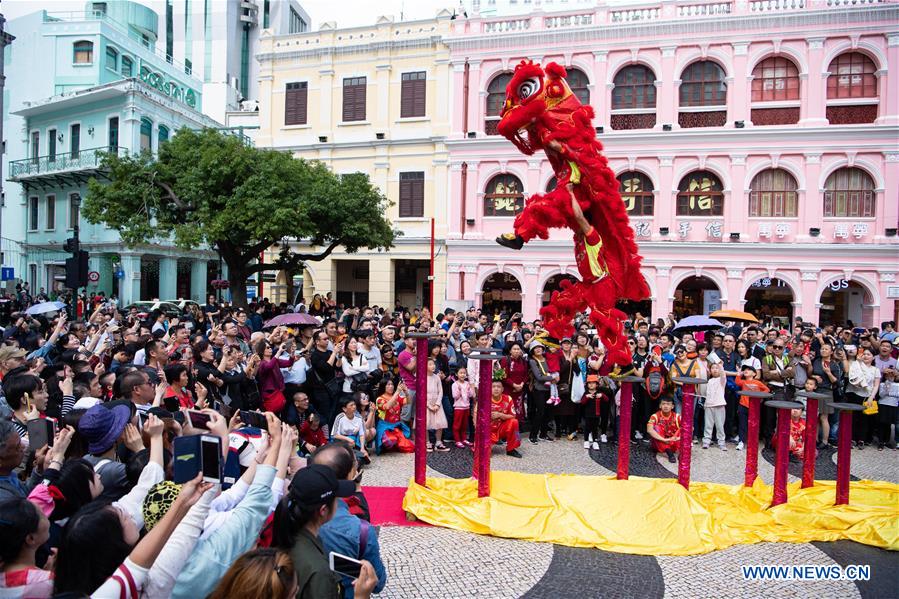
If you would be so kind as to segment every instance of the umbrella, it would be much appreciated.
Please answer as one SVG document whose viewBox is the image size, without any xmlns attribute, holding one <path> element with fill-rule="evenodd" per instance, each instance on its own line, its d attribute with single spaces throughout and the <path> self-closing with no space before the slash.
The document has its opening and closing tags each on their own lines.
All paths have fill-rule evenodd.
<svg viewBox="0 0 899 599">
<path fill-rule="evenodd" d="M 26 310 L 26 314 L 31 315 L 36 315 L 65 309 L 66 305 L 65 303 L 57 301 L 49 301 L 36 304 L 33 305 Z"/>
<path fill-rule="evenodd" d="M 733 310 L 718 310 L 710 314 L 711 317 L 726 321 L 733 321 L 751 323 L 757 323 L 760 321 L 754 316 L 748 312 Z"/>
<path fill-rule="evenodd" d="M 717 330 L 725 326 L 716 319 L 701 315 L 693 315 L 680 320 L 672 332 L 676 334 L 680 334 L 688 332 L 703 331 Z"/>
<path fill-rule="evenodd" d="M 306 313 L 287 313 L 275 317 L 268 321 L 264 326 L 268 328 L 280 326 L 317 326 L 321 324 L 319 320 L 315 317 Z"/>
</svg>

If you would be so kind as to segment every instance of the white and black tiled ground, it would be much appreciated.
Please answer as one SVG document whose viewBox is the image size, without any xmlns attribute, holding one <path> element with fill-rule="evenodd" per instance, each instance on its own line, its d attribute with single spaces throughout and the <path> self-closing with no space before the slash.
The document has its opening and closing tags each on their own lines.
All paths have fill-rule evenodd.
<svg viewBox="0 0 899 599">
<path fill-rule="evenodd" d="M 877 599 L 899 597 L 899 554 L 847 541 L 829 543 L 740 545 L 709 554 L 694 556 L 640 556 L 483 536 L 435 527 L 380 527 L 382 553 L 390 579 L 381 597 L 422 597 L 537 598 L 637 597 L 649 599 L 668 597 L 820 597 Z M 510 458 L 496 448 L 492 455 L 492 468 L 533 473 L 614 474 L 617 462 L 617 447 L 611 443 L 601 445 L 598 451 L 583 449 L 583 441 L 560 440 L 533 445 L 525 440 L 521 459 Z M 743 581 L 739 565 L 806 565 L 831 565 L 870 564 L 872 577 L 868 582 L 834 581 Z M 742 483 L 745 454 L 729 444 L 726 453 L 714 446 L 706 450 L 694 445 L 691 469 L 693 480 L 734 484 Z M 899 451 L 869 448 L 852 452 L 852 479 L 872 479 L 899 482 Z M 366 470 L 364 484 L 376 486 L 407 486 L 413 473 L 412 455 L 389 454 L 376 457 Z M 465 478 L 471 475 L 472 453 L 453 446 L 451 452 L 428 455 L 428 476 Z M 676 465 L 654 455 L 644 443 L 632 444 L 630 474 L 651 477 L 677 477 Z M 817 479 L 834 480 L 836 474 L 835 451 L 823 450 L 816 461 Z M 773 453 L 761 451 L 758 474 L 767 482 L 773 481 Z M 790 481 L 801 478 L 801 464 L 790 464 Z"/>
</svg>

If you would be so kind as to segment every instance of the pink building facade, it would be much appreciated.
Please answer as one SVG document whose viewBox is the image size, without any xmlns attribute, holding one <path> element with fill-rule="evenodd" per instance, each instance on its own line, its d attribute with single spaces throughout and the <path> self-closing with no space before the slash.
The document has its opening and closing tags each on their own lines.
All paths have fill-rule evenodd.
<svg viewBox="0 0 899 599">
<path fill-rule="evenodd" d="M 544 155 L 525 156 L 494 132 L 508 74 L 521 59 L 567 65 L 573 90 L 595 108 L 597 132 L 619 182 L 644 260 L 644 275 L 653 294 L 649 302 L 624 308 L 655 317 L 707 312 L 720 306 L 821 323 L 846 321 L 871 325 L 896 318 L 899 263 L 899 3 L 854 0 L 746 0 L 686 3 L 665 0 L 618 9 L 604 6 L 570 13 L 532 13 L 525 16 L 458 19 L 448 40 L 453 70 L 452 133 L 447 142 L 450 157 L 447 255 L 449 300 L 468 301 L 488 309 L 520 309 L 527 319 L 534 318 L 562 277 L 576 274 L 570 231 L 557 231 L 549 240 L 532 242 L 518 253 L 499 246 L 492 239 L 508 230 L 529 195 L 555 184 Z"/>
</svg>

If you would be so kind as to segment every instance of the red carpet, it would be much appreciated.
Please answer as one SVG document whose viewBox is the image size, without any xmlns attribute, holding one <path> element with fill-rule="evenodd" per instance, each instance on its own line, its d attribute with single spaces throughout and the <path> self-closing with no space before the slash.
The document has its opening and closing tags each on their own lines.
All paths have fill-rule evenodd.
<svg viewBox="0 0 899 599">
<path fill-rule="evenodd" d="M 369 505 L 371 516 L 371 524 L 378 526 L 431 526 L 419 521 L 408 521 L 402 506 L 403 498 L 406 492 L 406 487 L 376 487 L 364 486 L 363 490 Z"/>
</svg>

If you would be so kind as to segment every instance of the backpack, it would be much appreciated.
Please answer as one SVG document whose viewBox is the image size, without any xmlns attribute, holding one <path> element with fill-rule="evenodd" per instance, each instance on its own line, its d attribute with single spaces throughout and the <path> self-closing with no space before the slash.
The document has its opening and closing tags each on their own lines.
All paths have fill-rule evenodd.
<svg viewBox="0 0 899 599">
<path fill-rule="evenodd" d="M 654 400 L 659 398 L 664 394 L 666 387 L 665 379 L 660 364 L 651 363 L 646 367 L 648 370 L 645 379 L 645 385 L 648 395 Z"/>
</svg>

